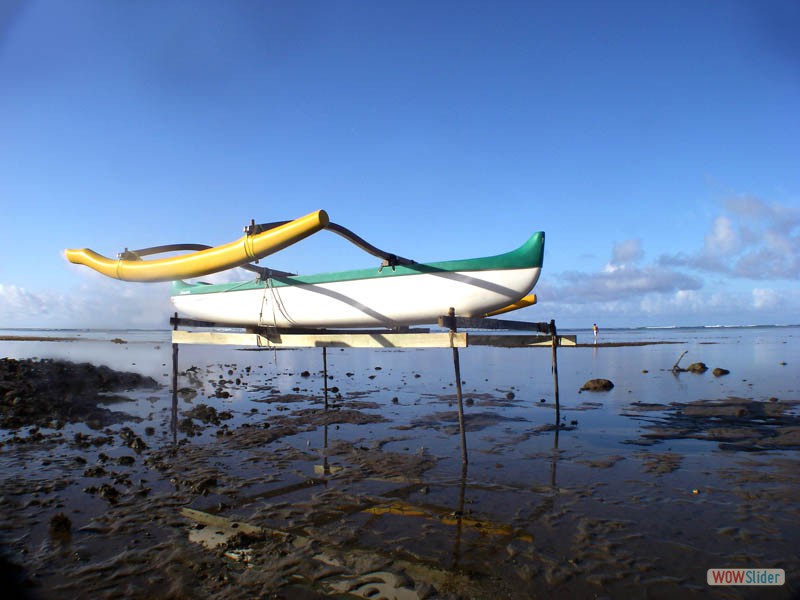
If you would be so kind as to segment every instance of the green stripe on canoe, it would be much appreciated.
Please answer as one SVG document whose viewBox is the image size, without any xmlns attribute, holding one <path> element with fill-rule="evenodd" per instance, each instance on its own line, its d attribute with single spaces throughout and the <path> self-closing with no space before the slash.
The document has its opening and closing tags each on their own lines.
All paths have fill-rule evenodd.
<svg viewBox="0 0 800 600">
<path fill-rule="evenodd" d="M 512 251 L 499 255 L 487 257 L 397 266 L 394 270 L 385 267 L 380 271 L 374 268 L 301 276 L 281 277 L 272 277 L 272 287 L 278 287 L 305 284 L 319 284 L 355 280 L 404 276 L 426 273 L 465 271 L 504 270 L 541 267 L 543 263 L 544 244 L 545 236 L 544 232 L 536 232 L 523 245 Z M 265 282 L 257 279 L 238 283 L 212 284 L 199 283 L 193 284 L 177 281 L 172 282 L 172 295 L 199 294 L 227 292 L 264 288 Z"/>
</svg>

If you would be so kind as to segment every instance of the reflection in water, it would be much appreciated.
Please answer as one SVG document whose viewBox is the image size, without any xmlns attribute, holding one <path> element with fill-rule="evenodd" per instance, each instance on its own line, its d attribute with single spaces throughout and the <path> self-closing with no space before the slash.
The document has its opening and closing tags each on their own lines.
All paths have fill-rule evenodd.
<svg viewBox="0 0 800 600">
<path fill-rule="evenodd" d="M 453 569 L 459 567 L 459 558 L 461 553 L 461 549 L 463 529 L 463 521 L 466 490 L 466 481 L 468 466 L 467 462 L 463 461 L 461 467 L 461 473 L 459 491 L 458 507 L 455 514 L 457 520 L 456 525 L 456 530 L 453 553 Z"/>
<path fill-rule="evenodd" d="M 551 487 L 556 488 L 557 463 L 559 456 L 559 429 L 560 429 L 558 421 L 556 421 L 556 425 L 554 429 L 554 436 L 551 462 L 550 469 L 550 481 Z"/>
<path fill-rule="evenodd" d="M 178 361 L 179 345 L 172 343 L 172 388 L 171 423 L 172 440 L 174 445 L 177 445 L 177 434 L 178 414 L 177 410 L 178 404 Z"/>
</svg>

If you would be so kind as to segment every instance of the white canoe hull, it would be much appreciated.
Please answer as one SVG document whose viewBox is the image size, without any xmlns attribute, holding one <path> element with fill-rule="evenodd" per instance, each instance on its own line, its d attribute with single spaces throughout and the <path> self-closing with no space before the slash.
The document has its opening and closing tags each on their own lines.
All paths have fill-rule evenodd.
<svg viewBox="0 0 800 600">
<path fill-rule="evenodd" d="M 533 288 L 541 271 L 540 267 L 518 269 L 424 273 L 395 277 L 343 280 L 324 283 L 274 286 L 267 279 L 260 288 L 207 293 L 179 293 L 172 296 L 173 306 L 183 316 L 208 321 L 242 326 L 287 328 L 292 327 L 320 328 L 389 327 L 436 323 L 438 317 L 447 314 L 451 306 L 459 316 L 474 317 L 502 308 L 518 300 Z"/>
</svg>

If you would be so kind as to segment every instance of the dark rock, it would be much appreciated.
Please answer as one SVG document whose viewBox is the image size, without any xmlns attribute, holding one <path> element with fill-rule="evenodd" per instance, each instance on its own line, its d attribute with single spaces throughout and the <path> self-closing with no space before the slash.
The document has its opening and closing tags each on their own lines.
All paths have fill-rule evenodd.
<svg viewBox="0 0 800 600">
<path fill-rule="evenodd" d="M 189 387 L 184 387 L 179 389 L 178 389 L 177 393 L 182 399 L 186 400 L 190 400 L 197 396 L 197 390 Z"/>
<path fill-rule="evenodd" d="M 50 533 L 56 536 L 70 536 L 72 524 L 68 516 L 63 513 L 58 513 L 50 519 L 49 526 Z"/>
<path fill-rule="evenodd" d="M 730 371 L 726 369 L 717 367 L 719 368 L 714 368 L 712 372 L 715 377 L 719 377 L 730 373 Z"/>
<path fill-rule="evenodd" d="M 207 495 L 211 489 L 218 485 L 216 477 L 208 477 L 206 478 L 194 483 L 191 487 L 192 491 L 199 494 L 203 495 Z"/>
<path fill-rule="evenodd" d="M 104 484 L 100 486 L 98 492 L 99 496 L 105 499 L 112 504 L 117 502 L 120 494 L 119 490 L 112 486 L 108 484 Z"/>
<path fill-rule="evenodd" d="M 53 422 L 84 422 L 96 429 L 111 423 L 137 419 L 129 415 L 113 411 L 101 406 L 124 399 L 106 393 L 140 387 L 159 387 L 154 379 L 134 373 L 118 372 L 107 367 L 59 360 L 47 360 L 2 358 L 0 365 L 0 427 L 9 429 L 29 425 L 49 426 Z"/>
<path fill-rule="evenodd" d="M 233 418 L 233 414 L 228 411 L 217 411 L 214 407 L 204 404 L 200 404 L 183 414 L 190 419 L 196 419 L 206 424 L 220 425 L 222 420 L 227 420 Z"/>
<path fill-rule="evenodd" d="M 698 363 L 693 363 L 688 367 L 687 371 L 694 373 L 702 373 L 707 372 L 708 368 L 705 363 L 701 362 L 696 362 Z"/>
<path fill-rule="evenodd" d="M 106 470 L 101 466 L 94 466 L 86 469 L 83 474 L 84 477 L 100 477 L 106 475 Z"/>
<path fill-rule="evenodd" d="M 588 391 L 608 391 L 614 388 L 614 384 L 610 380 L 599 378 L 589 380 L 581 387 L 581 391 L 585 390 Z"/>
</svg>

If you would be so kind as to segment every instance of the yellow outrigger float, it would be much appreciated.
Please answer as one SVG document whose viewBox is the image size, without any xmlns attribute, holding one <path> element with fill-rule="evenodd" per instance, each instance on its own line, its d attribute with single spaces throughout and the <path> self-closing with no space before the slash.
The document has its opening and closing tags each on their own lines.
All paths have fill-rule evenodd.
<svg viewBox="0 0 800 600">
<path fill-rule="evenodd" d="M 116 260 L 105 257 L 87 248 L 65 250 L 65 256 L 70 262 L 87 266 L 109 277 L 125 281 L 138 282 L 153 282 L 170 281 L 203 276 L 233 268 L 257 260 L 281 250 L 327 227 L 329 223 L 329 217 L 323 209 L 260 233 L 246 235 L 230 243 L 179 256 L 145 261 L 138 257 L 133 259 L 120 258 Z"/>
</svg>

